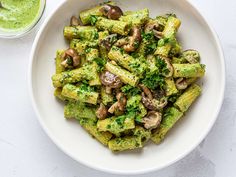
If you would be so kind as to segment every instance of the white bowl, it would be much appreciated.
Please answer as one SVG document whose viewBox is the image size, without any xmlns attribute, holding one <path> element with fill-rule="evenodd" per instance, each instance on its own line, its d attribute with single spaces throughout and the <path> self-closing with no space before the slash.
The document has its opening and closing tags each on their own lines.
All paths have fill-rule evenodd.
<svg viewBox="0 0 236 177">
<path fill-rule="evenodd" d="M 216 35 L 205 20 L 191 3 L 185 0 L 147 0 L 143 1 L 129 0 L 119 0 L 118 3 L 123 10 L 136 10 L 146 7 L 150 9 L 151 16 L 167 13 L 175 13 L 183 21 L 178 36 L 185 49 L 193 48 L 201 52 L 202 63 L 206 64 L 206 75 L 202 81 L 203 92 L 201 96 L 191 108 L 184 118 L 179 122 L 160 145 L 155 145 L 151 143 L 144 147 L 142 151 L 136 152 L 128 152 L 115 154 L 92 138 L 75 122 L 65 120 L 63 114 L 63 105 L 56 100 L 53 95 L 54 90 L 51 81 L 51 77 L 54 73 L 55 69 L 54 59 L 56 50 L 69 47 L 63 37 L 63 28 L 68 22 L 71 16 L 102 1 L 86 0 L 70 0 L 63 3 L 49 16 L 42 26 L 36 38 L 32 48 L 30 68 L 29 71 L 30 93 L 35 111 L 43 128 L 55 144 L 63 151 L 71 157 L 79 162 L 92 168 L 111 173 L 128 174 L 138 174 L 160 169 L 169 165 L 181 159 L 193 150 L 204 138 L 210 130 L 214 123 L 220 110 L 224 94 L 225 82 L 225 67 L 223 54 L 218 40 Z"/>
</svg>

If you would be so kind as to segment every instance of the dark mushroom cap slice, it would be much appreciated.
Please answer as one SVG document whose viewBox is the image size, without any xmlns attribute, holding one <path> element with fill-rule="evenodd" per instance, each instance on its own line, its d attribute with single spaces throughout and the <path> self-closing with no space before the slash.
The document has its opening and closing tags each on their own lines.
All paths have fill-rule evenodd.
<svg viewBox="0 0 236 177">
<path fill-rule="evenodd" d="M 102 84 L 111 88 L 117 88 L 121 87 L 123 83 L 122 82 L 119 78 L 119 77 L 107 71 L 106 71 L 102 73 L 100 77 Z"/>
<path fill-rule="evenodd" d="M 162 114 L 159 112 L 155 111 L 151 111 L 143 118 L 142 122 L 144 123 L 144 127 L 149 130 L 154 129 L 160 126 L 160 125 L 162 118 Z"/>
<path fill-rule="evenodd" d="M 104 104 L 100 103 L 100 107 L 98 108 L 96 112 L 96 117 L 97 115 L 98 119 L 105 119 L 107 117 L 108 111 Z"/>
<path fill-rule="evenodd" d="M 70 67 L 76 67 L 80 65 L 80 57 L 75 49 L 71 48 L 70 48 L 66 50 L 62 56 L 63 62 L 62 60 L 61 65 L 65 67 L 65 68 Z"/>
<path fill-rule="evenodd" d="M 101 10 L 101 12 L 102 12 L 104 16 L 108 17 L 110 19 L 114 20 L 118 20 L 123 14 L 123 12 L 120 8 L 120 7 L 107 4 L 105 4 Z"/>
</svg>

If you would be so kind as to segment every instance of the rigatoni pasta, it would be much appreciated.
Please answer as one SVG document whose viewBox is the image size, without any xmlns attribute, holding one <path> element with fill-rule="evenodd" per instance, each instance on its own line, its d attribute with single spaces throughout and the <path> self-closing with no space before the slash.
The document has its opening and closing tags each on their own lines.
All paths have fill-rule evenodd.
<svg viewBox="0 0 236 177">
<path fill-rule="evenodd" d="M 61 101 L 65 102 L 64 112 L 64 116 L 67 120 L 76 119 L 83 128 L 93 137 L 113 151 L 119 151 L 130 150 L 143 147 L 147 141 L 151 140 L 157 144 L 164 140 L 168 133 L 200 95 L 202 90 L 200 86 L 196 84 L 197 80 L 205 75 L 205 65 L 200 63 L 200 53 L 193 49 L 183 51 L 181 45 L 178 40 L 177 33 L 181 23 L 180 19 L 174 14 L 161 15 L 154 18 L 149 16 L 149 10 L 145 8 L 140 10 L 123 12 L 115 3 L 109 2 L 83 11 L 79 14 L 81 25 L 74 15 L 71 20 L 71 24 L 64 27 L 64 36 L 69 45 L 69 48 L 57 51 L 55 59 L 56 69 L 55 73 L 52 77 L 52 83 L 54 87 L 54 96 Z"/>
</svg>

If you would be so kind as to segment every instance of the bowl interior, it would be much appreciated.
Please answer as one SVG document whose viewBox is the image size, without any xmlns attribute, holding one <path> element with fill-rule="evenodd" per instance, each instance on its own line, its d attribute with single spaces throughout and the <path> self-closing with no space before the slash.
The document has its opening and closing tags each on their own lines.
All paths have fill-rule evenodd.
<svg viewBox="0 0 236 177">
<path fill-rule="evenodd" d="M 116 2 L 125 10 L 137 10 L 145 7 L 149 8 L 152 17 L 162 14 L 169 13 L 175 13 L 182 20 L 182 24 L 178 34 L 178 37 L 184 49 L 195 49 L 201 52 L 202 63 L 206 64 L 206 75 L 201 82 L 203 88 L 203 92 L 201 96 L 185 116 L 168 135 L 163 143 L 159 145 L 155 145 L 151 143 L 143 148 L 142 150 L 115 154 L 110 151 L 88 135 L 76 122 L 65 120 L 63 114 L 63 104 L 56 100 L 53 95 L 54 90 L 51 81 L 51 77 L 55 71 L 54 59 L 56 50 L 67 48 L 68 44 L 63 37 L 63 27 L 68 24 L 69 20 L 72 15 L 77 15 L 79 11 L 90 7 L 101 1 L 85 0 L 71 0 L 66 2 L 56 10 L 51 17 L 45 23 L 40 31 L 33 47 L 31 68 L 30 69 L 30 84 L 34 107 L 38 115 L 40 122 L 53 141 L 65 152 L 73 158 L 80 162 L 93 168 L 114 173 L 143 173 L 148 171 L 162 168 L 178 160 L 195 148 L 206 135 L 212 126 L 216 118 L 222 102 L 224 87 L 224 63 L 221 51 L 216 37 L 200 14 L 185 0 L 148 0 L 144 1 L 128 0 L 120 0 Z"/>
</svg>

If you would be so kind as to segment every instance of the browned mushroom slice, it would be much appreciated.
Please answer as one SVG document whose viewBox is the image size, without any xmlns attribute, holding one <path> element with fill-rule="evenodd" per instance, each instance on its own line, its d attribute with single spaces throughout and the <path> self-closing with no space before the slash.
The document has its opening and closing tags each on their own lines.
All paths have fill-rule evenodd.
<svg viewBox="0 0 236 177">
<path fill-rule="evenodd" d="M 70 20 L 70 25 L 73 26 L 78 26 L 79 25 L 79 21 L 77 17 L 73 16 L 72 16 Z"/>
<path fill-rule="evenodd" d="M 125 45 L 124 46 L 124 50 L 128 52 L 132 52 L 135 51 L 136 47 L 137 49 L 142 38 L 141 37 L 141 29 L 138 27 L 134 27 L 132 30 L 132 35 L 133 36 L 129 37 L 130 41 L 129 44 Z"/>
<path fill-rule="evenodd" d="M 108 110 L 108 112 L 113 114 L 114 113 L 119 113 L 117 114 L 122 113 L 124 112 L 127 101 L 127 100 L 124 94 L 120 92 L 120 94 L 119 92 L 116 96 L 117 100 L 118 101 L 114 103 Z"/>
<path fill-rule="evenodd" d="M 151 112 L 147 112 L 149 113 L 144 117 L 142 122 L 144 123 L 144 127 L 147 129 L 152 130 L 150 129 L 154 129 L 158 127 L 159 127 L 162 119 L 162 114 L 158 112 L 154 111 L 149 111 Z"/>
<path fill-rule="evenodd" d="M 169 72 L 167 73 L 161 73 L 166 77 L 171 77 L 173 75 L 174 71 L 174 70 L 169 58 L 162 56 L 158 57 L 166 63 L 166 66 Z"/>
<path fill-rule="evenodd" d="M 163 33 L 159 31 L 155 30 L 153 30 L 154 36 L 159 39 L 161 39 L 163 37 Z"/>
<path fill-rule="evenodd" d="M 71 57 L 77 56 L 78 54 L 76 50 L 72 48 L 70 48 L 66 50 L 65 53 L 65 54 L 70 56 Z"/>
<path fill-rule="evenodd" d="M 106 107 L 101 103 L 100 102 L 100 107 L 98 108 L 96 112 L 96 117 L 97 115 L 98 119 L 105 119 L 107 117 L 108 111 Z"/>
<path fill-rule="evenodd" d="M 132 32 L 132 36 L 130 36 L 127 38 L 123 38 L 119 40 L 114 44 L 119 47 L 123 46 L 124 50 L 127 52 L 131 52 L 135 51 L 138 47 L 140 42 L 141 42 L 142 38 L 141 37 L 141 28 L 136 26 L 134 28 L 133 26 Z"/>
<path fill-rule="evenodd" d="M 145 94 L 146 96 L 147 94 L 148 99 L 151 99 L 152 101 L 153 97 L 151 91 L 143 84 L 139 84 L 140 88 L 142 89 Z"/>
<path fill-rule="evenodd" d="M 156 99 L 160 99 L 166 96 L 166 94 L 165 90 L 160 89 L 156 89 L 158 90 L 152 91 L 153 98 L 154 97 Z"/>
<path fill-rule="evenodd" d="M 162 109 L 167 105 L 168 101 L 166 97 L 162 97 L 161 99 L 153 99 L 152 102 L 153 106 L 154 105 L 157 110 L 161 110 Z"/>
<path fill-rule="evenodd" d="M 158 23 L 154 21 L 151 21 L 146 24 L 144 29 L 145 33 L 152 32 L 153 29 L 158 29 L 159 25 Z"/>
<path fill-rule="evenodd" d="M 188 84 L 185 78 L 181 78 L 177 79 L 175 83 L 178 90 L 182 90 L 187 88 Z"/>
<path fill-rule="evenodd" d="M 146 24 L 144 29 L 145 33 L 153 32 L 155 37 L 159 39 L 163 37 L 163 33 L 160 31 L 158 31 L 159 26 L 158 22 L 154 21 L 151 21 Z"/>
<path fill-rule="evenodd" d="M 104 16 L 108 17 L 109 19 L 118 20 L 123 14 L 122 10 L 117 6 L 109 5 L 110 4 L 106 4 L 102 7 L 104 8 L 101 8 L 101 12 L 102 12 Z"/>
<path fill-rule="evenodd" d="M 123 83 L 121 81 L 118 76 L 115 75 L 107 71 L 106 71 L 102 73 L 100 77 L 102 84 L 111 88 L 117 88 L 121 87 Z"/>
<path fill-rule="evenodd" d="M 105 91 L 107 94 L 111 94 L 112 92 L 112 88 L 108 86 L 106 86 L 105 89 Z"/>
<path fill-rule="evenodd" d="M 118 104 L 119 105 L 117 105 L 119 109 L 119 110 L 124 111 L 127 101 L 127 100 L 124 94 L 120 92 L 120 93 L 117 94 L 116 97 L 118 101 L 117 100 Z"/>
<path fill-rule="evenodd" d="M 152 110 L 156 110 L 156 108 L 153 104 L 152 99 L 149 99 L 149 98 L 145 96 L 144 92 L 142 92 L 142 102 L 147 109 Z"/>
<path fill-rule="evenodd" d="M 61 65 L 65 67 L 65 68 L 72 67 L 76 67 L 80 65 L 80 57 L 75 49 L 70 48 L 66 50 L 62 56 L 63 62 L 62 60 Z"/>
<path fill-rule="evenodd" d="M 168 102 L 166 97 L 163 97 L 159 99 L 149 99 L 149 98 L 145 96 L 144 91 L 142 94 L 142 102 L 147 109 L 152 110 L 160 110 L 164 108 L 167 104 Z"/>
<path fill-rule="evenodd" d="M 73 66 L 76 67 L 80 65 L 80 56 L 76 55 L 78 56 L 75 56 L 71 59 L 73 59 Z"/>
<path fill-rule="evenodd" d="M 100 41 L 100 44 L 105 47 L 107 51 L 109 51 L 114 43 L 117 41 L 117 34 L 112 34 L 110 35 L 109 35 L 104 39 Z"/>
</svg>

